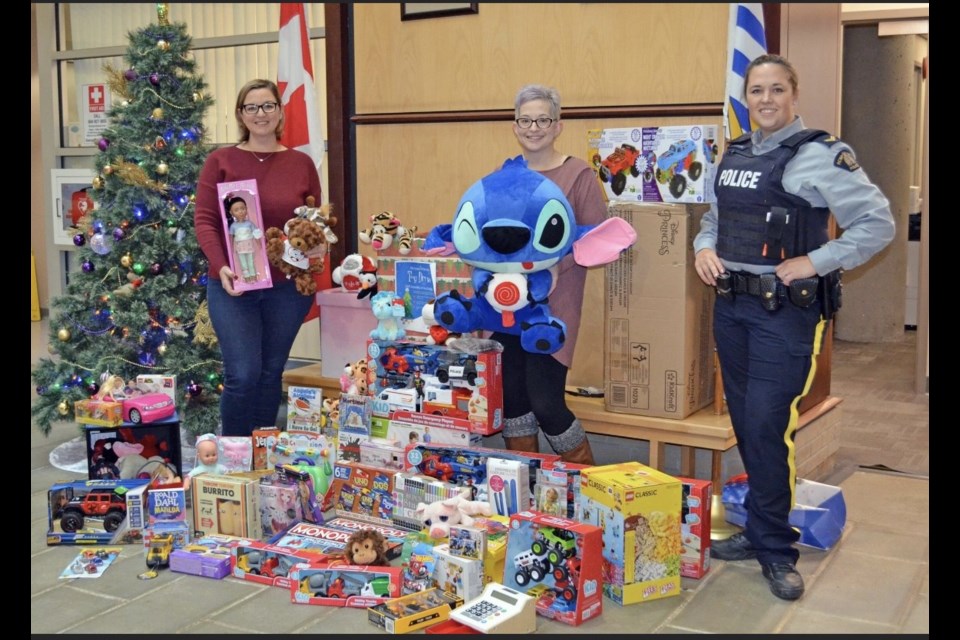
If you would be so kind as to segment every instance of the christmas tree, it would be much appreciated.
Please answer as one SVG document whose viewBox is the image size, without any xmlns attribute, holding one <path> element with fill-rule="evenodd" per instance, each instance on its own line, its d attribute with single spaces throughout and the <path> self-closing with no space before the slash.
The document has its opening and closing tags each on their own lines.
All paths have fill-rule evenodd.
<svg viewBox="0 0 960 640">
<path fill-rule="evenodd" d="M 114 100 L 96 157 L 92 196 L 97 207 L 80 220 L 74 242 L 79 251 L 80 272 L 71 275 L 66 294 L 52 300 L 49 352 L 55 357 L 42 359 L 31 373 L 38 395 L 31 412 L 38 427 L 47 435 L 53 422 L 73 419 L 74 403 L 97 394 L 101 382 L 114 374 L 131 381 L 141 374 L 177 376 L 176 405 L 183 427 L 192 434 L 215 431 L 218 423 L 222 367 L 220 352 L 206 314 L 207 261 L 198 247 L 193 227 L 193 204 L 198 175 L 208 152 L 201 120 L 213 100 L 204 93 L 206 85 L 190 53 L 191 41 L 184 24 L 169 23 L 166 4 L 157 4 L 158 22 L 130 34 L 123 70 L 105 67 Z"/>
</svg>

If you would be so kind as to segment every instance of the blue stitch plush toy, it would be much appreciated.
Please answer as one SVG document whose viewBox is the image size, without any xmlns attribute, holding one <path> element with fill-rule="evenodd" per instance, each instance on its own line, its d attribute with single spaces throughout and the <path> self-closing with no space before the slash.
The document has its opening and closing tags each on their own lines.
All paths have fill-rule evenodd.
<svg viewBox="0 0 960 640">
<path fill-rule="evenodd" d="M 548 298 L 555 285 L 560 260 L 572 252 L 577 263 L 588 268 L 612 262 L 635 242 L 637 236 L 631 225 L 621 218 L 613 217 L 598 225 L 577 225 L 572 207 L 559 186 L 539 173 L 528 168 L 521 155 L 504 163 L 502 168 L 474 183 L 461 198 L 453 223 L 434 226 L 423 244 L 423 252 L 435 255 L 450 255 L 456 252 L 463 261 L 473 267 L 472 281 L 476 297 L 466 297 L 455 290 L 437 296 L 433 311 L 437 323 L 450 331 L 466 333 L 482 329 L 519 335 L 523 348 L 528 352 L 550 354 L 562 348 L 566 332 L 565 323 L 550 313 Z"/>
</svg>

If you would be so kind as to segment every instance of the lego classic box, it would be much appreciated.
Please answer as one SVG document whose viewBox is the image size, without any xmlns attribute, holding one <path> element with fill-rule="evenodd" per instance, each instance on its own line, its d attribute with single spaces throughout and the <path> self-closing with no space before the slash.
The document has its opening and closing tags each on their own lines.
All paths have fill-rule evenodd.
<svg viewBox="0 0 960 640">
<path fill-rule="evenodd" d="M 710 404 L 714 396 L 714 356 L 713 317 L 714 290 L 701 281 L 694 268 L 693 240 L 699 230 L 700 220 L 709 207 L 705 205 L 611 203 L 608 215 L 622 217 L 636 229 L 638 239 L 631 249 L 605 267 L 604 399 L 606 411 L 681 419 Z"/>
<path fill-rule="evenodd" d="M 679 479 L 637 462 L 626 462 L 589 468 L 581 470 L 581 521 L 603 527 L 603 587 L 605 594 L 616 603 L 623 605 L 680 595 L 680 570 L 682 549 L 680 524 L 682 491 Z"/>
<path fill-rule="evenodd" d="M 605 128 L 597 141 L 594 134 L 588 137 L 592 161 L 605 194 L 610 201 L 682 203 L 707 203 L 715 201 L 714 184 L 719 148 L 718 125 L 695 124 L 654 127 Z"/>
</svg>

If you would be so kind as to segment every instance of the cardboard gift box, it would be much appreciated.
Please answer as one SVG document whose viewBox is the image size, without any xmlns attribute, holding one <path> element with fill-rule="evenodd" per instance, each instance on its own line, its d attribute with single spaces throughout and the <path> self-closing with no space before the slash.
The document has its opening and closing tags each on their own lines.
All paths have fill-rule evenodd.
<svg viewBox="0 0 960 640">
<path fill-rule="evenodd" d="M 813 481 L 797 478 L 795 489 L 795 505 L 789 515 L 789 523 L 800 531 L 799 544 L 823 550 L 829 550 L 842 536 L 846 520 L 846 507 L 842 488 Z M 722 496 L 727 522 L 740 527 L 746 527 L 747 519 L 745 500 L 749 490 L 745 473 L 730 479 L 724 486 Z"/>
<path fill-rule="evenodd" d="M 340 287 L 316 291 L 316 301 L 321 310 L 323 320 L 321 330 L 321 375 L 326 378 L 339 379 L 347 363 L 354 363 L 365 357 L 367 342 L 370 337 L 370 332 L 377 327 L 377 319 L 374 317 L 369 298 L 358 299 L 356 292 L 346 290 Z"/>
<path fill-rule="evenodd" d="M 712 480 L 678 477 L 682 486 L 681 525 L 681 540 L 683 547 L 680 569 L 681 576 L 699 579 L 709 571 L 710 564 L 712 501 Z"/>
<path fill-rule="evenodd" d="M 648 416 L 681 419 L 712 403 L 715 389 L 713 319 L 714 290 L 701 281 L 694 268 L 693 239 L 699 230 L 701 217 L 708 209 L 707 205 L 614 203 L 609 207 L 609 215 L 621 217 L 635 229 L 638 239 L 634 246 L 605 267 L 604 405 L 607 411 Z"/>
</svg>

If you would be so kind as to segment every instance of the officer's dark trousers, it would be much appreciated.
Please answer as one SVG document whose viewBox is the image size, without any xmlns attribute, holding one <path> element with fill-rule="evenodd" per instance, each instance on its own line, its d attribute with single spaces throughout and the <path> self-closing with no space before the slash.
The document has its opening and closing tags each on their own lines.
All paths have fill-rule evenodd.
<svg viewBox="0 0 960 640">
<path fill-rule="evenodd" d="M 742 461 L 748 477 L 749 490 L 746 501 L 747 521 L 745 534 L 753 547 L 757 549 L 759 563 L 784 562 L 795 563 L 799 555 L 793 544 L 800 536 L 787 522 L 793 505 L 796 475 L 794 439 L 798 418 L 797 405 L 810 386 L 815 370 L 814 354 L 819 352 L 825 323 L 821 321 L 819 304 L 800 309 L 786 300 L 776 312 L 769 312 L 762 307 L 758 297 L 740 294 L 731 300 L 718 296 L 715 304 L 714 329 L 726 400 Z"/>
</svg>

